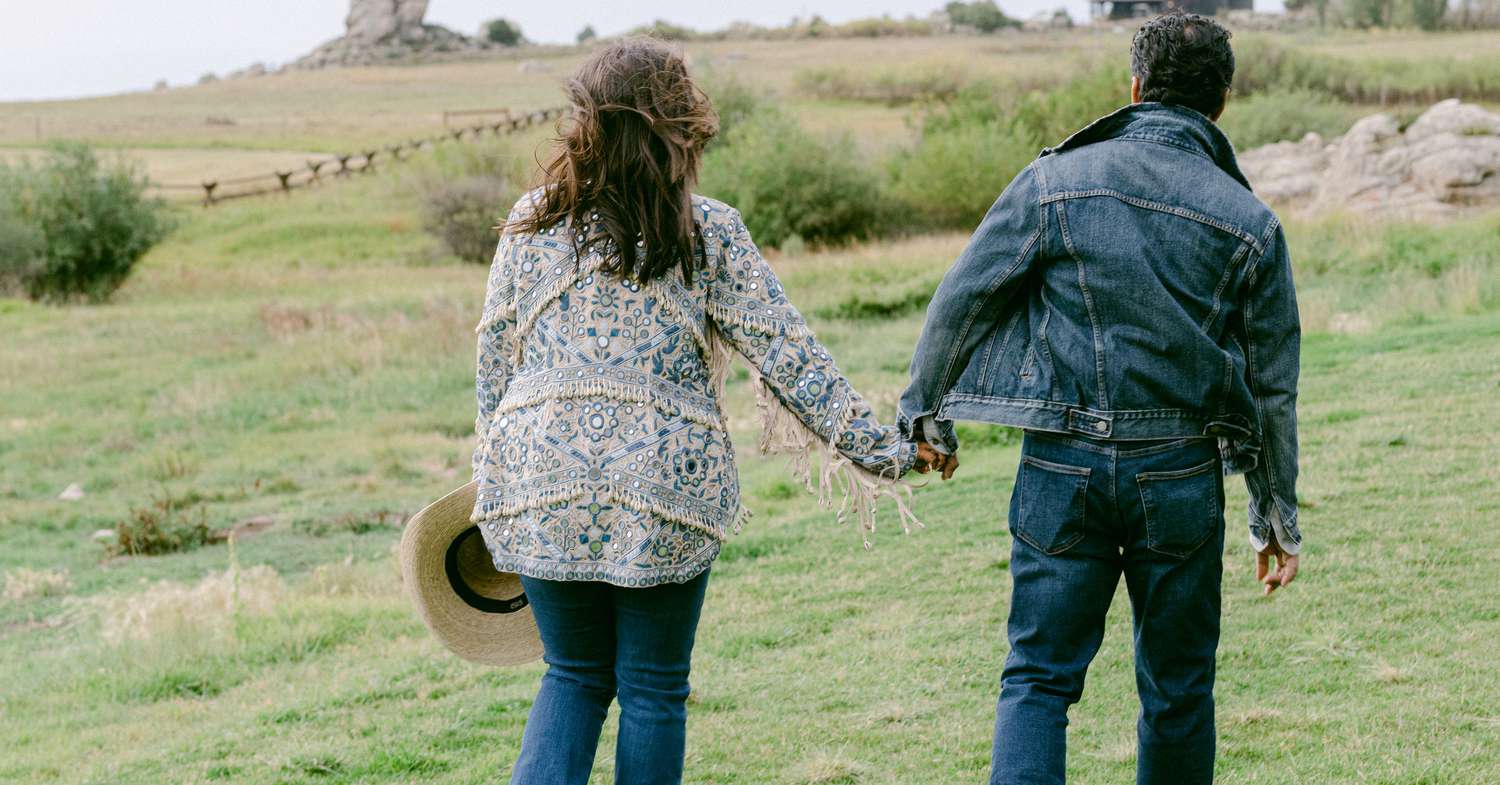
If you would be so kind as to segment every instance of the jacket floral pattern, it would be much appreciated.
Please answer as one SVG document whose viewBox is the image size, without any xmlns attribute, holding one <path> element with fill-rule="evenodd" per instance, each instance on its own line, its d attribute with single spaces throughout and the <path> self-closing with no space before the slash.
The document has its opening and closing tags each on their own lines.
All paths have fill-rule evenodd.
<svg viewBox="0 0 1500 785">
<path fill-rule="evenodd" d="M 473 516 L 500 570 L 543 579 L 604 581 L 625 587 L 691 580 L 711 563 L 726 535 L 739 529 L 743 516 L 734 452 L 719 403 L 731 354 L 749 364 L 765 426 L 761 448 L 794 453 L 794 464 L 810 487 L 814 480 L 809 453 L 823 454 L 817 478 L 825 501 L 843 491 L 842 518 L 852 513 L 869 532 L 877 497 L 891 497 L 907 525 L 906 486 L 895 482 L 913 464 L 915 446 L 876 418 L 810 331 L 753 242 L 737 211 L 719 202 L 695 195 L 692 204 L 704 255 L 692 281 L 676 271 L 644 285 L 600 270 L 606 260 L 597 247 L 581 256 L 574 250 L 602 227 L 596 221 L 568 221 L 535 235 L 504 234 L 494 257 L 478 338 L 476 385 L 478 408 L 473 474 L 479 488 Z M 530 210 L 535 191 L 516 203 L 511 222 Z"/>
</svg>

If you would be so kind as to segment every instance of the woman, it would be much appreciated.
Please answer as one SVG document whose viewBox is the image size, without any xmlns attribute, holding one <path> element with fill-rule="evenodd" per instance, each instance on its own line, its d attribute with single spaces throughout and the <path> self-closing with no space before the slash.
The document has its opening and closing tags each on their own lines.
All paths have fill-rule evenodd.
<svg viewBox="0 0 1500 785">
<path fill-rule="evenodd" d="M 732 207 L 691 193 L 704 147 L 717 131 L 717 118 L 676 51 L 653 40 L 629 40 L 604 48 L 584 63 L 567 87 L 573 112 L 540 188 L 522 198 L 508 218 L 490 275 L 478 351 L 479 444 L 473 467 L 479 490 L 474 515 L 499 570 L 520 574 L 535 615 L 549 667 L 529 717 L 511 782 L 523 785 L 580 785 L 588 779 L 607 706 L 617 697 L 621 708 L 615 770 L 620 785 L 681 782 L 690 655 L 710 567 L 727 532 L 736 531 L 744 514 L 720 397 L 731 353 L 741 354 L 752 370 L 766 427 L 761 446 L 799 453 L 824 449 L 820 478 L 825 499 L 835 484 L 868 532 L 877 496 L 891 496 L 906 523 L 905 488 L 894 482 L 914 464 L 916 447 L 879 423 L 807 328 Z M 796 462 L 808 480 L 808 460 Z"/>
</svg>

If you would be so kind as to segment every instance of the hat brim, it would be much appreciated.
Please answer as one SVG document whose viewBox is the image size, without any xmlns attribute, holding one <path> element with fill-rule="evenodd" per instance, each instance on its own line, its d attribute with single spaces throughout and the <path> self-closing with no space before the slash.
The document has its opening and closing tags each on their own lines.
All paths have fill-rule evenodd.
<svg viewBox="0 0 1500 785">
<path fill-rule="evenodd" d="M 493 666 L 514 666 L 534 661 L 542 656 L 542 646 L 531 607 L 526 601 L 518 575 L 492 572 L 485 584 L 492 587 L 481 596 L 449 576 L 453 571 L 451 550 L 462 536 L 479 537 L 470 520 L 475 503 L 477 483 L 471 482 L 427 506 L 407 522 L 400 545 L 400 559 L 403 581 L 425 625 L 446 648 L 465 660 Z"/>
</svg>

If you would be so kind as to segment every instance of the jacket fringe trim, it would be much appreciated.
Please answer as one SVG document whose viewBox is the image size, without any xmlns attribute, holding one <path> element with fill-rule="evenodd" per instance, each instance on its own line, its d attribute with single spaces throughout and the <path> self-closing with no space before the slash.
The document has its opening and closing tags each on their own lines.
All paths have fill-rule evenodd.
<svg viewBox="0 0 1500 785">
<path fill-rule="evenodd" d="M 476 525 L 572 501 L 592 492 L 605 496 L 610 501 L 637 512 L 682 525 L 719 540 L 725 539 L 724 522 L 720 516 L 704 511 L 685 510 L 632 488 L 608 482 L 579 480 L 516 496 L 480 501 L 469 520 Z M 730 527 L 737 533 L 742 527 L 740 519 L 746 515 L 742 509 L 730 516 Z"/>
<path fill-rule="evenodd" d="M 810 337 L 812 332 L 805 322 L 790 320 L 782 317 L 751 312 L 716 302 L 711 297 L 706 304 L 706 313 L 719 324 L 732 325 L 752 332 L 794 340 Z"/>
<path fill-rule="evenodd" d="M 648 387 L 595 377 L 548 382 L 524 391 L 514 391 L 502 398 L 492 417 L 496 418 L 523 408 L 553 401 L 597 397 L 605 397 L 617 402 L 624 402 L 653 407 L 665 415 L 681 417 L 689 421 L 718 430 L 724 430 L 724 424 L 717 413 L 700 409 L 694 406 L 683 406 L 681 401 L 667 399 L 653 393 Z"/>
</svg>

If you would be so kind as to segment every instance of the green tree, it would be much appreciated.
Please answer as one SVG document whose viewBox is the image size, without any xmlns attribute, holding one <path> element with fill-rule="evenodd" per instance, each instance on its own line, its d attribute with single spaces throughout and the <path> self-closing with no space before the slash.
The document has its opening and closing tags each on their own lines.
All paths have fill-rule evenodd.
<svg viewBox="0 0 1500 785">
<path fill-rule="evenodd" d="M 597 39 L 597 33 L 592 25 L 587 25 L 579 31 L 576 36 L 576 42 L 581 45 Z"/>
<path fill-rule="evenodd" d="M 25 163 L 13 169 L 0 169 L 0 276 L 9 288 L 20 289 L 33 299 L 59 301 L 80 297 L 101 302 L 120 287 L 141 257 L 167 234 L 172 223 L 162 202 L 146 196 L 147 180 L 125 160 L 103 166 L 92 149 L 80 143 L 61 143 L 51 146 L 40 163 Z"/>
<path fill-rule="evenodd" d="M 998 7 L 993 0 L 974 0 L 970 2 L 949 2 L 944 9 L 953 25 L 971 27 L 982 33 L 991 33 L 1004 27 L 1019 27 L 1019 22 L 1006 16 Z"/>
<path fill-rule="evenodd" d="M 1432 31 L 1442 26 L 1447 7 L 1447 0 L 1405 0 L 1406 4 L 1405 14 L 1409 19 L 1410 23 L 1423 30 Z"/>
<path fill-rule="evenodd" d="M 520 26 L 515 23 L 503 18 L 496 18 L 484 24 L 484 35 L 487 40 L 508 47 L 513 47 L 522 43 L 524 39 Z"/>
</svg>

